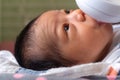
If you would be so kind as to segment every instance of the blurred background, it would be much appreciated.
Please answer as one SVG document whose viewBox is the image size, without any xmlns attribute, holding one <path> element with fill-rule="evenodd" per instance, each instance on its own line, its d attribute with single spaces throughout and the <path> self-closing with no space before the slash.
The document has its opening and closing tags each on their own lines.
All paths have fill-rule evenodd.
<svg viewBox="0 0 120 80">
<path fill-rule="evenodd" d="M 68 9 L 66 10 L 72 9 L 76 9 L 77 7 L 77 6 L 74 0 L 0 0 L 0 50 L 9 50 L 13 52 L 14 47 L 14 43 L 17 36 L 26 24 L 32 19 L 41 13 L 48 10 L 57 9 Z"/>
</svg>

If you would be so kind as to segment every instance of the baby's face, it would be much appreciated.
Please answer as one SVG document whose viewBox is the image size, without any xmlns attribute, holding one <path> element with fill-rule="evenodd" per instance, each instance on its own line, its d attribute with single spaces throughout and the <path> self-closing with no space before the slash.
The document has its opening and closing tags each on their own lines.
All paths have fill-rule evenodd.
<svg viewBox="0 0 120 80">
<path fill-rule="evenodd" d="M 61 53 L 64 57 L 68 59 L 73 60 L 79 63 L 87 63 L 93 61 L 95 61 L 96 58 L 98 58 L 98 56 L 112 38 L 112 33 L 113 35 L 112 28 L 111 24 L 110 24 L 99 22 L 95 20 L 86 14 L 84 13 L 79 9 L 75 10 L 68 11 L 62 10 L 57 10 L 49 11 L 43 14 L 40 19 L 37 20 L 38 23 L 36 24 L 45 25 L 47 26 L 44 26 L 44 31 L 47 31 L 48 34 L 53 36 L 55 37 L 58 44 L 61 49 L 64 53 Z"/>
</svg>

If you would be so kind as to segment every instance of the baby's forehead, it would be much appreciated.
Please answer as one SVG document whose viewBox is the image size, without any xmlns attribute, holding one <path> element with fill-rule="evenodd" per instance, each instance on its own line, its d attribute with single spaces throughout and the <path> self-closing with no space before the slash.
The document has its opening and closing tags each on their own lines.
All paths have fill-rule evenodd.
<svg viewBox="0 0 120 80">
<path fill-rule="evenodd" d="M 58 10 L 52 10 L 50 11 L 45 12 L 40 16 L 39 16 L 37 20 L 35 22 L 35 26 L 33 26 L 33 29 L 36 31 L 34 31 L 36 36 L 40 36 L 44 35 L 49 36 L 47 35 L 45 35 L 49 33 L 49 35 L 51 34 L 52 36 L 52 32 L 53 33 L 56 26 L 57 16 L 56 15 L 58 14 Z"/>
<path fill-rule="evenodd" d="M 46 24 L 49 20 L 49 22 L 54 20 L 54 22 L 57 18 L 56 15 L 57 15 L 59 11 L 57 10 L 49 10 L 51 11 L 47 11 L 41 14 L 35 22 L 35 24 L 40 24 L 38 25 L 42 24 Z"/>
<path fill-rule="evenodd" d="M 57 18 L 59 13 L 59 10 L 49 10 L 51 11 L 47 11 L 43 13 L 43 14 L 39 16 L 37 20 L 36 19 L 35 23 L 38 27 L 42 26 L 43 28 L 52 26 L 56 26 L 55 25 L 58 20 Z"/>
<path fill-rule="evenodd" d="M 47 11 L 42 14 L 39 18 L 43 18 L 41 19 L 45 18 L 49 18 L 55 16 L 59 13 L 59 10 L 49 10 L 51 11 Z"/>
</svg>

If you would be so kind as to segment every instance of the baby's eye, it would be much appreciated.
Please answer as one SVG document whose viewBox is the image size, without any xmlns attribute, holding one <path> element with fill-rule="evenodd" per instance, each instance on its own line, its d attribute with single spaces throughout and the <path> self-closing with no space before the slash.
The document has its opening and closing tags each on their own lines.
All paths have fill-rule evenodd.
<svg viewBox="0 0 120 80">
<path fill-rule="evenodd" d="M 65 24 L 64 26 L 64 30 L 67 31 L 69 30 L 69 24 Z"/>
<path fill-rule="evenodd" d="M 69 10 L 65 10 L 65 13 L 68 14 L 71 12 Z"/>
</svg>

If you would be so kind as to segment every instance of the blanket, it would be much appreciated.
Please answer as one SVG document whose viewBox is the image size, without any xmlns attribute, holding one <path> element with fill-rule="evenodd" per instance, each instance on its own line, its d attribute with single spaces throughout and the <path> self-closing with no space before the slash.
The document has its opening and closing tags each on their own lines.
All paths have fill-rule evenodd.
<svg viewBox="0 0 120 80">
<path fill-rule="evenodd" d="M 85 76 L 77 78 L 71 78 L 67 77 L 69 78 L 64 77 L 52 76 L 39 76 L 35 75 L 21 74 L 15 74 L 5 73 L 1 73 L 0 75 L 0 79 L 3 80 L 120 80 L 120 76 L 115 77 L 111 76 L 107 77 L 108 76 L 99 76 L 97 75 Z"/>
<path fill-rule="evenodd" d="M 82 80 L 86 79 L 88 80 L 91 79 L 89 80 L 103 79 L 107 79 L 111 80 L 112 78 L 112 80 L 116 79 L 120 80 L 120 63 L 107 63 L 103 62 L 91 63 L 79 65 L 77 65 L 70 67 L 66 67 L 54 68 L 43 71 L 36 71 L 29 69 L 24 68 L 20 66 L 19 65 L 14 57 L 11 52 L 7 51 L 0 51 L 0 78 L 4 78 L 1 80 L 9 80 L 7 79 L 13 80 L 11 79 L 16 77 L 12 77 L 17 75 L 18 76 L 24 80 L 24 79 L 27 80 L 35 80 L 37 78 L 45 78 L 45 79 L 46 80 L 60 80 L 58 79 L 65 80 L 77 80 L 84 79 Z M 9 76 L 10 77 L 5 77 L 5 76 Z M 40 80 L 44 80 L 44 79 L 39 79 Z M 27 79 L 28 78 L 30 79 Z"/>
</svg>

